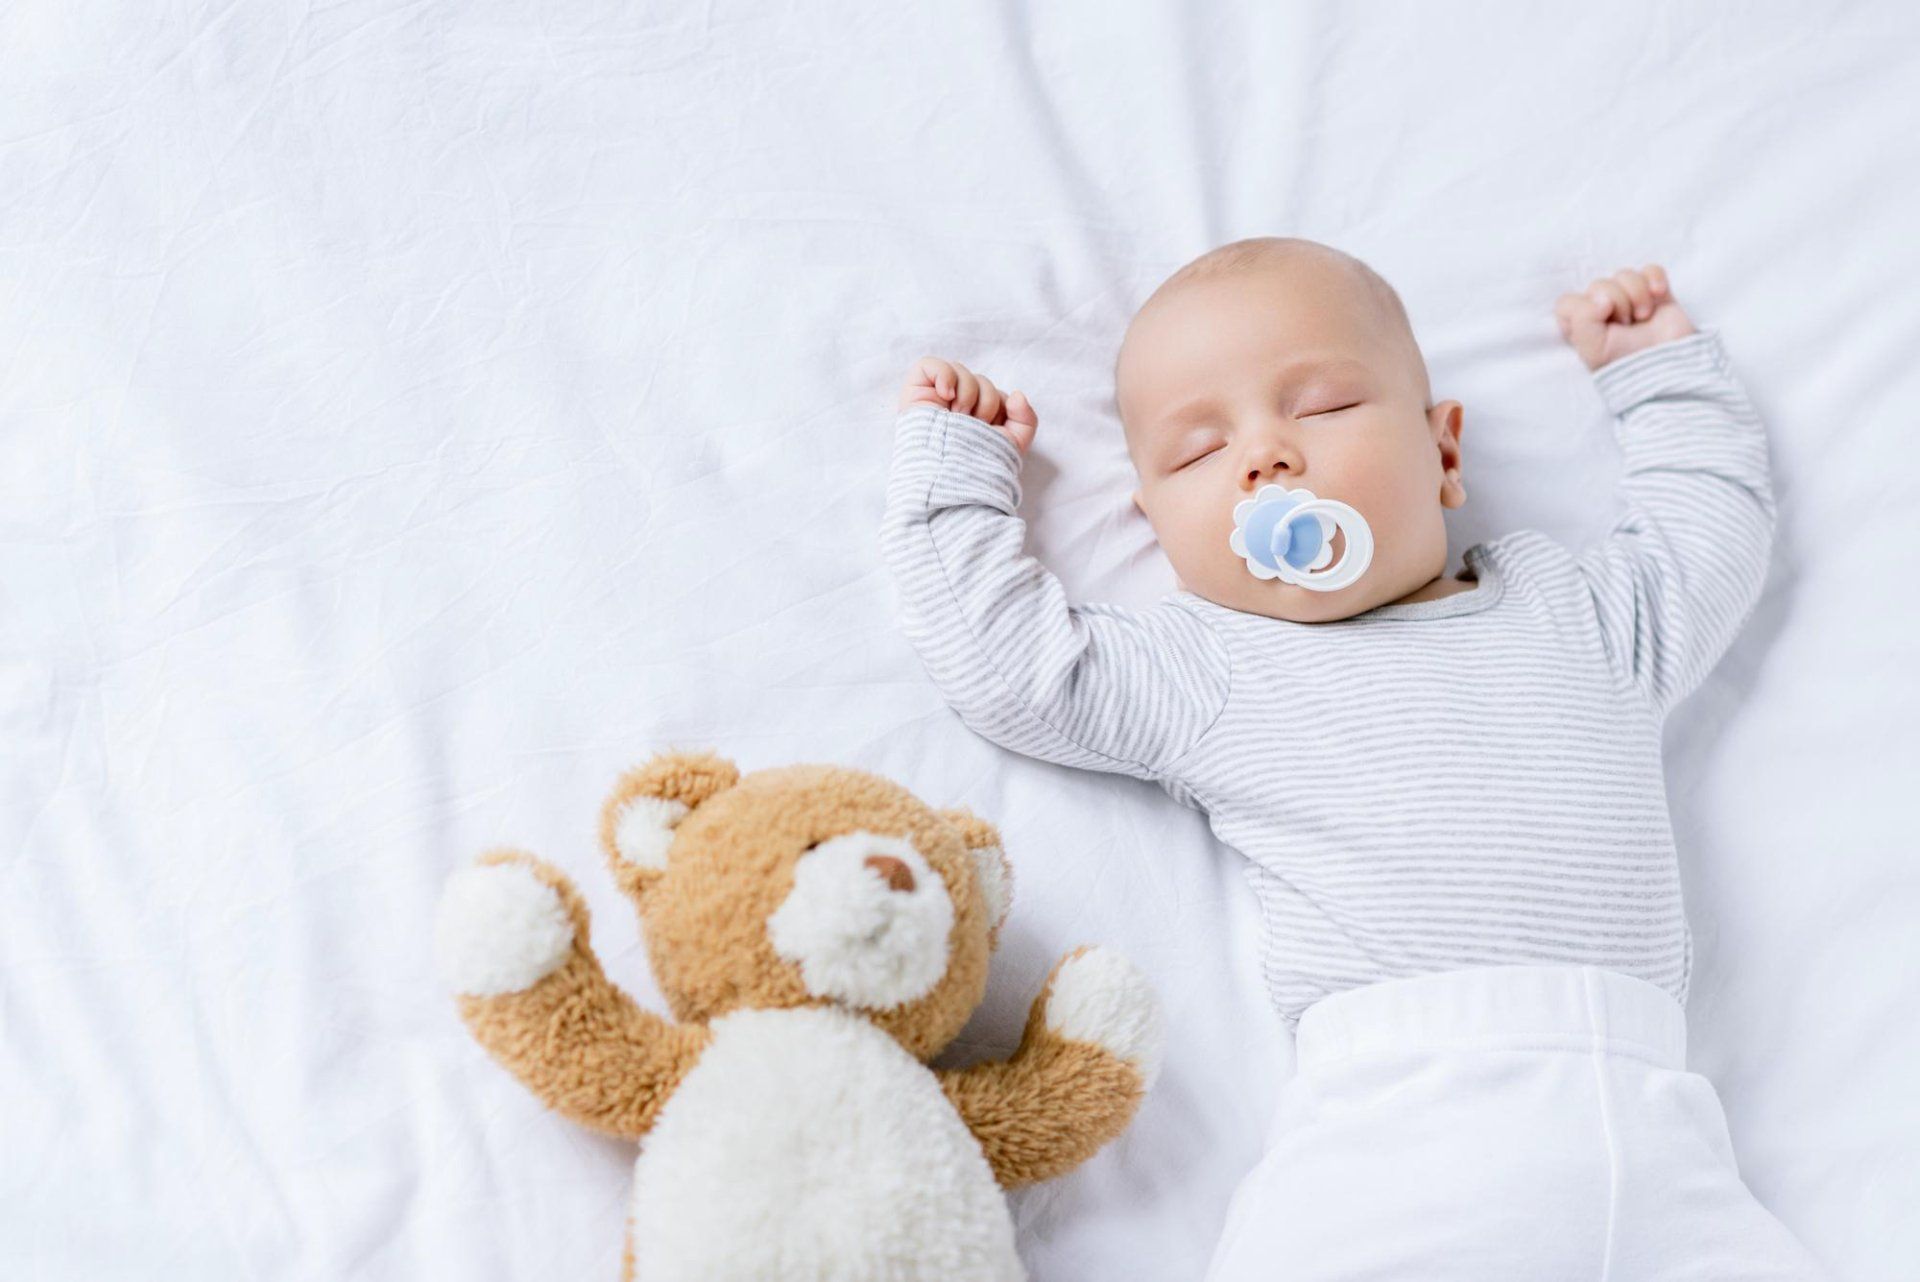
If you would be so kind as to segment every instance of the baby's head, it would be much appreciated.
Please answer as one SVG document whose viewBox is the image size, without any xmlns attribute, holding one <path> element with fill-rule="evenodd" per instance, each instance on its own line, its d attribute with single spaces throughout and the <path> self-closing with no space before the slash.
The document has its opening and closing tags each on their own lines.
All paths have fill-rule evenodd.
<svg viewBox="0 0 1920 1282">
<path fill-rule="evenodd" d="M 1116 400 L 1140 484 L 1135 497 L 1186 589 L 1229 608 L 1305 623 L 1346 618 L 1414 592 L 1444 573 L 1447 557 L 1442 510 L 1465 502 L 1459 472 L 1460 403 L 1432 403 L 1425 364 L 1400 301 L 1389 285 L 1358 259 L 1312 241 L 1262 237 L 1222 246 L 1186 265 L 1159 287 L 1130 322 L 1115 368 Z M 1329 592 L 1255 577 L 1229 545 L 1235 505 L 1269 484 L 1302 489 L 1356 508 L 1372 530 L 1375 546 L 1369 569 L 1352 585 Z"/>
</svg>

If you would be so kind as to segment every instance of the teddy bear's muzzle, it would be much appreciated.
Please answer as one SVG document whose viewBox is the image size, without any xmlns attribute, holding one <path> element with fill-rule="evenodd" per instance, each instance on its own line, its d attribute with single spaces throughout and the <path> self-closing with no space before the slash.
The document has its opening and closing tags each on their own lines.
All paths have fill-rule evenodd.
<svg viewBox="0 0 1920 1282">
<path fill-rule="evenodd" d="M 779 955 L 797 966 L 808 993 L 867 1010 L 889 1009 L 918 999 L 934 989 L 947 970 L 954 908 L 944 882 L 907 838 L 860 830 L 825 840 L 803 854 L 794 867 L 792 890 L 768 920 L 769 937 Z"/>
</svg>

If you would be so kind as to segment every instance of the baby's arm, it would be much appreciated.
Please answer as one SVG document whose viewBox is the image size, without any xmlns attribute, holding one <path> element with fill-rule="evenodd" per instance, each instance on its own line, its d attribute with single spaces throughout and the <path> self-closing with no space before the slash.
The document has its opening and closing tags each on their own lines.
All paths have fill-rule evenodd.
<svg viewBox="0 0 1920 1282">
<path fill-rule="evenodd" d="M 930 358 L 915 367 L 897 424 L 881 545 L 902 600 L 904 628 L 945 698 L 972 728 L 1005 748 L 1061 764 L 1157 779 L 1206 730 L 1224 703 L 1228 668 L 1224 648 L 1202 620 L 1172 602 L 1139 612 L 1098 605 L 1070 606 L 1058 580 L 1023 550 L 1025 525 L 1017 516 L 1020 463 L 1038 420 L 1019 393 L 1004 399 L 992 385 L 963 369 Z"/>
<path fill-rule="evenodd" d="M 1760 594 L 1770 553 L 1774 508 L 1763 424 L 1730 367 L 1716 330 L 1697 331 L 1671 296 L 1664 271 L 1652 267 L 1596 282 L 1587 294 L 1566 294 L 1556 308 L 1563 333 L 1594 372 L 1595 385 L 1614 416 L 1623 456 L 1626 510 L 1607 538 L 1578 558 L 1614 664 L 1661 715 L 1696 686 L 1725 650 Z"/>
</svg>

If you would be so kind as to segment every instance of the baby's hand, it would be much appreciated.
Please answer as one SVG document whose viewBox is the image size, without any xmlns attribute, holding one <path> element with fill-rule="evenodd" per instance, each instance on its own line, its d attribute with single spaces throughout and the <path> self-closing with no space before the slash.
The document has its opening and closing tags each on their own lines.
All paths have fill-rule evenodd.
<svg viewBox="0 0 1920 1282">
<path fill-rule="evenodd" d="M 910 373 L 901 393 L 900 410 L 917 403 L 930 403 L 974 417 L 1001 432 L 1024 456 L 1037 431 L 1037 415 L 1020 390 L 1004 395 L 988 380 L 957 364 L 930 356 L 919 359 Z"/>
<path fill-rule="evenodd" d="M 1693 334 L 1696 328 L 1671 295 L 1666 271 L 1656 264 L 1639 271 L 1625 269 L 1594 281 L 1584 293 L 1566 293 L 1556 302 L 1555 315 L 1563 337 L 1592 372 L 1618 359 L 1651 346 Z"/>
</svg>

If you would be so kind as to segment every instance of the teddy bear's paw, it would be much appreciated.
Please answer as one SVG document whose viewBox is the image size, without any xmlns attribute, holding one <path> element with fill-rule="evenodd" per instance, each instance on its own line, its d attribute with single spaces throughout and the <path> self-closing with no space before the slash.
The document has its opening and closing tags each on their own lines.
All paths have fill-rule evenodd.
<svg viewBox="0 0 1920 1282">
<path fill-rule="evenodd" d="M 493 862 L 472 866 L 452 875 L 444 889 L 437 912 L 434 943 L 437 968 L 443 982 L 459 993 L 475 996 L 493 996 L 526 990 L 563 964 L 574 942 L 574 924 L 558 893 L 523 862 Z"/>
<path fill-rule="evenodd" d="M 1096 946 L 1074 953 L 1061 962 L 1053 976 L 1045 1001 L 1045 1019 L 1048 1030 L 1065 1039 L 1098 1045 L 1134 1065 L 1149 1086 L 1157 1075 L 1165 1039 L 1159 1002 L 1144 977 L 1127 959 L 1112 949 Z"/>
</svg>

